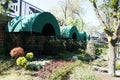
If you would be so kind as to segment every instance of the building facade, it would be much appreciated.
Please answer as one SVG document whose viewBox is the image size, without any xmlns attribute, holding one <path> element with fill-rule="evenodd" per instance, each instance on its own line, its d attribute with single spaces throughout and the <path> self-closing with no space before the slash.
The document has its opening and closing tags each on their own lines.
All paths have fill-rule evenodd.
<svg viewBox="0 0 120 80">
<path fill-rule="evenodd" d="M 43 12 L 45 12 L 43 10 L 27 2 L 23 0 L 12 0 L 12 4 L 9 5 L 10 9 L 10 13 L 9 16 L 13 17 L 17 16 L 21 16 L 31 14 L 36 13 L 40 12 L 38 13 Z"/>
</svg>

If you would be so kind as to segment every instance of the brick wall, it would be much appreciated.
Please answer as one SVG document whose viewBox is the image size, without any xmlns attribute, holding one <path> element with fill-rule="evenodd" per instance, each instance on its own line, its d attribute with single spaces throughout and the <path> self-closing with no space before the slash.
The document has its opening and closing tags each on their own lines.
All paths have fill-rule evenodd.
<svg viewBox="0 0 120 80">
<path fill-rule="evenodd" d="M 0 26 L 0 45 L 2 45 L 3 47 L 4 43 L 5 33 L 4 26 Z"/>
</svg>

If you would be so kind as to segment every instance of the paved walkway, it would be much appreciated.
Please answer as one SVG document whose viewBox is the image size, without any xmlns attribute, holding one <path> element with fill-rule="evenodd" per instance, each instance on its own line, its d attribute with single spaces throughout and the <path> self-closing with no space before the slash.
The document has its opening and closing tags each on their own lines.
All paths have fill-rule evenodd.
<svg viewBox="0 0 120 80">
<path fill-rule="evenodd" d="M 94 71 L 95 75 L 99 77 L 97 78 L 100 78 L 100 80 L 120 80 L 120 77 L 119 72 L 120 74 L 120 71 L 117 71 L 116 74 L 119 75 L 119 76 L 119 77 L 114 77 L 110 76 L 108 73 L 98 71 Z"/>
</svg>

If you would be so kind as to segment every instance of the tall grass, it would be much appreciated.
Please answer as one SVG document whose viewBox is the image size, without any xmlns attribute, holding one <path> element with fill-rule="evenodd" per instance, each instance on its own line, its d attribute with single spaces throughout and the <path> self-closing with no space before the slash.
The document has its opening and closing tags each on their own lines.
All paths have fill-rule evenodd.
<svg viewBox="0 0 120 80">
<path fill-rule="evenodd" d="M 73 80 L 98 80 L 94 73 L 93 72 L 91 67 L 89 66 L 80 66 L 75 68 L 74 68 L 71 73 L 70 75 L 70 79 Z"/>
</svg>

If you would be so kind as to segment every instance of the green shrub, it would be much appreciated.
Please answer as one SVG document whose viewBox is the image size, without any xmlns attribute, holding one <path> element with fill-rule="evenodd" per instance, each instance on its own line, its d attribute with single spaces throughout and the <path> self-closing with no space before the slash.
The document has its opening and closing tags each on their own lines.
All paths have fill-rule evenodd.
<svg viewBox="0 0 120 80">
<path fill-rule="evenodd" d="M 65 45 L 63 40 L 57 39 L 49 39 L 51 40 L 47 40 L 44 44 L 44 53 L 50 55 L 55 55 L 60 52 L 64 52 L 66 50 Z"/>
<path fill-rule="evenodd" d="M 77 52 L 79 53 L 78 58 L 79 60 L 84 61 L 88 61 L 92 58 L 89 54 L 85 53 L 85 51 L 86 50 L 82 49 L 79 48 Z"/>
<path fill-rule="evenodd" d="M 106 67 L 108 66 L 108 61 L 106 61 L 99 59 L 97 59 L 93 61 L 92 64 L 97 66 Z"/>
<path fill-rule="evenodd" d="M 32 60 L 34 56 L 35 55 L 31 52 L 27 53 L 26 56 L 27 60 Z"/>
<path fill-rule="evenodd" d="M 47 56 L 47 58 L 45 59 L 50 60 L 54 58 L 51 56 Z"/>
<path fill-rule="evenodd" d="M 98 48 L 96 48 L 95 53 L 96 56 L 98 56 L 102 54 L 103 53 L 102 49 Z"/>
<path fill-rule="evenodd" d="M 118 62 L 116 62 L 116 69 L 119 70 L 120 70 L 120 63 Z"/>
<path fill-rule="evenodd" d="M 83 49 L 81 49 L 80 52 L 81 54 L 85 54 L 85 50 Z"/>
<path fill-rule="evenodd" d="M 16 64 L 20 67 L 25 67 L 25 66 L 27 63 L 27 59 L 24 57 L 19 57 L 18 59 L 17 57 Z"/>
<path fill-rule="evenodd" d="M 43 67 L 39 62 L 35 61 L 33 62 L 28 62 L 26 65 L 26 69 L 31 70 L 37 71 L 38 70 Z"/>
<path fill-rule="evenodd" d="M 75 40 L 69 39 L 71 40 L 66 40 L 66 47 L 67 51 L 73 52 L 71 51 L 78 51 L 76 50 L 81 49 L 85 50 L 86 48 L 87 43 L 83 41 L 84 42 Z"/>
<path fill-rule="evenodd" d="M 95 48 L 95 53 L 96 57 L 97 57 L 102 54 L 106 54 L 108 49 L 108 45 L 104 44 L 94 44 L 94 45 L 96 49 Z"/>
<path fill-rule="evenodd" d="M 76 52 L 69 52 L 65 51 L 67 52 L 58 53 L 54 56 L 56 60 L 57 59 L 70 60 L 74 57 L 73 56 L 77 55 L 76 54 Z"/>
<path fill-rule="evenodd" d="M 63 80 L 63 79 L 73 68 L 77 66 L 81 66 L 82 64 L 82 62 L 78 60 L 76 62 L 70 65 L 68 65 L 59 69 L 55 70 L 54 71 L 53 73 L 48 80 Z"/>
<path fill-rule="evenodd" d="M 56 56 L 57 54 L 57 58 L 61 59 L 65 59 L 66 58 L 65 53 L 57 53 Z"/>
<path fill-rule="evenodd" d="M 5 54 L 5 46 L 0 45 L 0 54 Z"/>
</svg>

